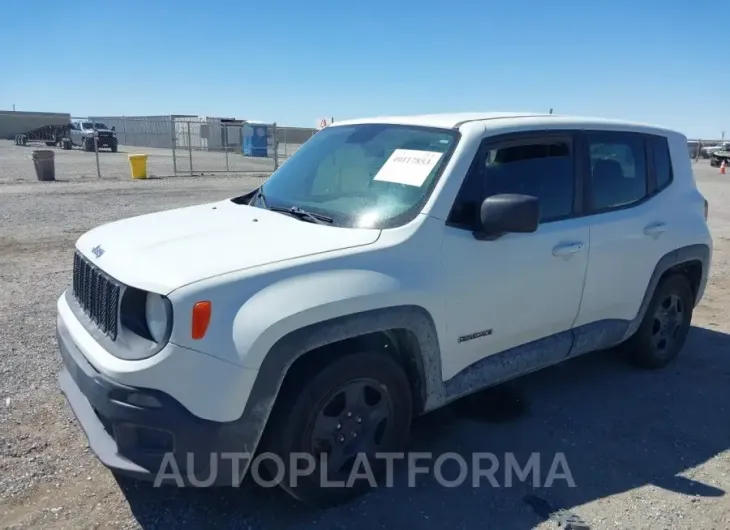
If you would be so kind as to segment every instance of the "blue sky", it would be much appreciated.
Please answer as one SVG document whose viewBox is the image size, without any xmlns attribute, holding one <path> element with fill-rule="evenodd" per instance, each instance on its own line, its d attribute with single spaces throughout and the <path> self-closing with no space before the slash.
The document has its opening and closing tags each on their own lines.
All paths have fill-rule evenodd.
<svg viewBox="0 0 730 530">
<path fill-rule="evenodd" d="M 70 112 L 75 115 L 137 115 L 183 113 L 274 121 L 287 125 L 313 126 L 318 117 L 333 116 L 337 119 L 378 115 L 465 111 L 544 111 L 646 121 L 680 129 L 689 136 L 718 137 L 723 129 L 730 135 L 730 79 L 727 17 L 730 7 L 725 0 L 484 1 L 378 0 L 342 2 L 280 0 L 275 2 L 248 0 L 215 1 L 124 0 L 120 1 L 4 1 L 0 7 L 0 32 L 5 50 L 0 65 L 0 109 Z"/>
</svg>

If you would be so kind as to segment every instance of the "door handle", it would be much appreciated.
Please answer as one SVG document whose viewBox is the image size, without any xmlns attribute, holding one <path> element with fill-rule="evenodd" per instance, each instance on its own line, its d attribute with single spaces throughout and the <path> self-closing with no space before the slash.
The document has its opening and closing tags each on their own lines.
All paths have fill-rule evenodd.
<svg viewBox="0 0 730 530">
<path fill-rule="evenodd" d="M 582 251 L 586 248 L 584 243 L 577 242 L 575 243 L 560 244 L 553 248 L 552 254 L 557 257 L 562 257 L 571 255 Z"/>
<path fill-rule="evenodd" d="M 644 234 L 651 236 L 657 236 L 663 233 L 667 230 L 666 224 L 662 222 L 657 222 L 646 226 L 644 229 Z"/>
</svg>

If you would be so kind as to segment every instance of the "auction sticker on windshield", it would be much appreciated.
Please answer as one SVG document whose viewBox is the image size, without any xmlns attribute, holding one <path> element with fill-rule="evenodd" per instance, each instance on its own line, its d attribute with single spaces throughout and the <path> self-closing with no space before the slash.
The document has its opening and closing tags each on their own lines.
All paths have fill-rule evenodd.
<svg viewBox="0 0 730 530">
<path fill-rule="evenodd" d="M 418 187 L 422 186 L 427 177 L 443 155 L 443 153 L 427 151 L 402 149 L 396 149 L 381 168 L 373 180 L 389 182 Z"/>
</svg>

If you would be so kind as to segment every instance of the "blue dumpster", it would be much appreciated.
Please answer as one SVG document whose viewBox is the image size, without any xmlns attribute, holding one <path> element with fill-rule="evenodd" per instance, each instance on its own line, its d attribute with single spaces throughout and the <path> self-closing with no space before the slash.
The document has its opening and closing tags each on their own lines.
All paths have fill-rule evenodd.
<svg viewBox="0 0 730 530">
<path fill-rule="evenodd" d="M 243 129 L 242 151 L 244 156 L 259 157 L 268 157 L 267 143 L 268 133 L 268 124 L 245 123 Z"/>
</svg>

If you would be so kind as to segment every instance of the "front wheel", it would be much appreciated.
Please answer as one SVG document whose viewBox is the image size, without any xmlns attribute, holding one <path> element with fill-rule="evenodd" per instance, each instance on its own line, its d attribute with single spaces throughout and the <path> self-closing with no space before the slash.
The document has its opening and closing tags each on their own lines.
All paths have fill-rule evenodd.
<svg viewBox="0 0 730 530">
<path fill-rule="evenodd" d="M 326 366 L 286 396 L 277 407 L 264 443 L 264 451 L 277 456 L 275 466 L 267 459 L 269 473 L 277 478 L 279 485 L 296 499 L 315 506 L 329 506 L 343 503 L 367 491 L 382 477 L 386 461 L 375 454 L 403 451 L 408 437 L 412 413 L 412 398 L 408 380 L 399 363 L 385 354 L 365 352 L 344 355 Z M 297 474 L 295 470 L 310 470 L 308 474 Z"/>
<path fill-rule="evenodd" d="M 661 368 L 669 364 L 679 353 L 683 347 L 690 327 L 694 305 L 694 298 L 687 277 L 677 274 L 668 277 L 660 283 L 648 307 L 642 323 L 633 337 L 628 341 L 627 348 L 630 361 L 639 367 L 651 369 Z"/>
</svg>

